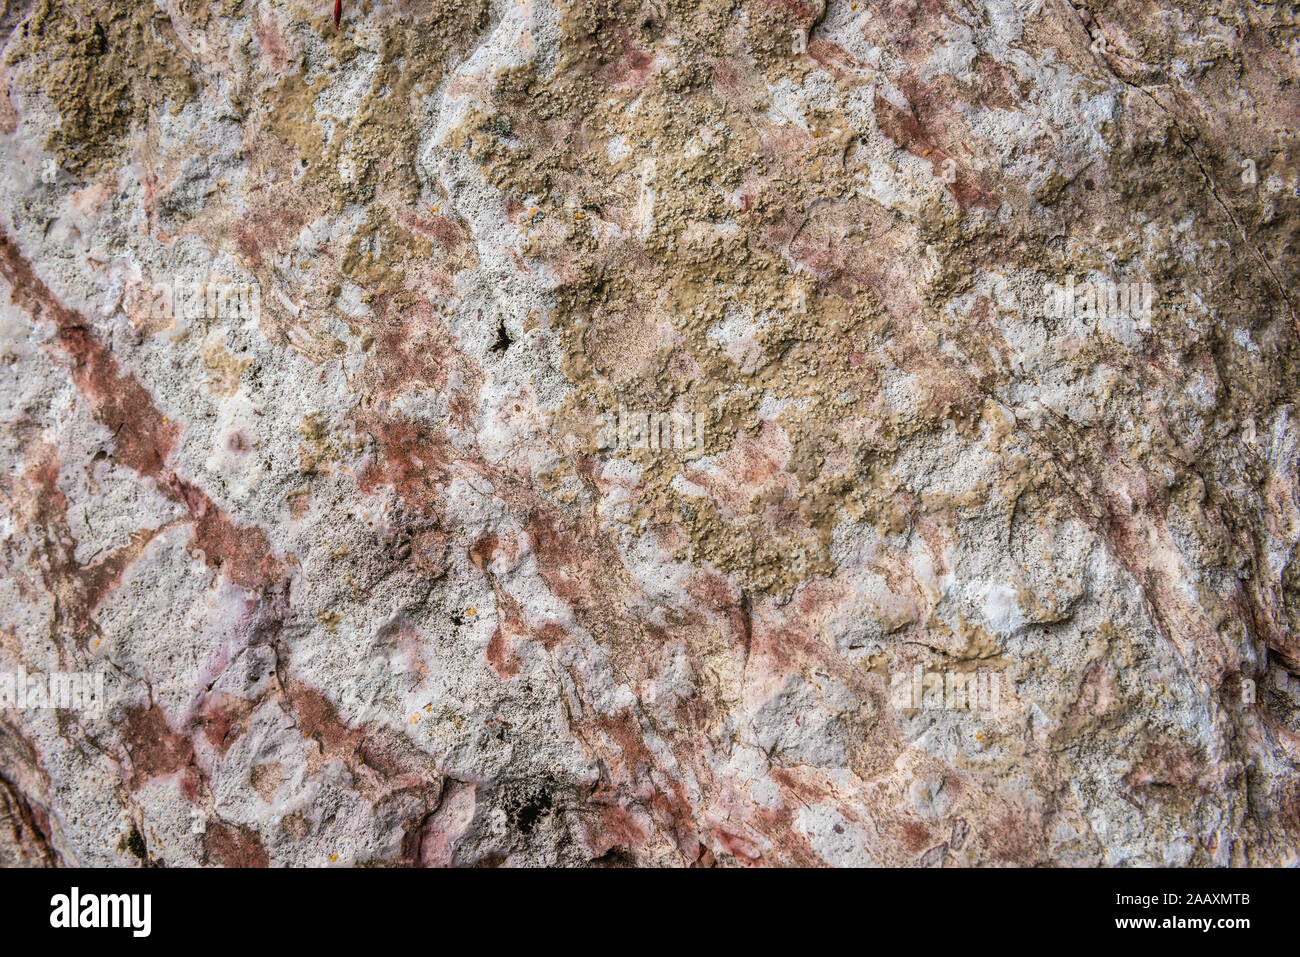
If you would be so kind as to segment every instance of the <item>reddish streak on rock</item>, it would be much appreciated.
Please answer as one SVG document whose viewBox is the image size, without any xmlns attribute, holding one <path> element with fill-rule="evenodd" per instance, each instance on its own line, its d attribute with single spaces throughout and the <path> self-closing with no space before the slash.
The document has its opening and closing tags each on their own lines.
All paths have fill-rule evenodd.
<svg viewBox="0 0 1300 957">
<path fill-rule="evenodd" d="M 1180 742 L 1169 740 L 1149 743 L 1138 761 L 1123 778 L 1124 783 L 1136 791 L 1161 788 L 1169 788 L 1170 792 L 1191 790 L 1209 794 L 1215 792 L 1209 782 L 1214 776 L 1202 753 Z"/>
<path fill-rule="evenodd" d="M 900 147 L 918 157 L 929 161 L 936 176 L 941 175 L 948 159 L 952 158 L 955 165 L 947 166 L 955 174 L 955 180 L 948 187 L 957 203 L 964 209 L 973 207 L 996 208 L 996 202 L 988 193 L 972 182 L 969 174 L 963 169 L 960 159 L 951 156 L 934 142 L 930 133 L 913 113 L 901 110 L 877 93 L 874 102 L 875 116 L 882 133 Z"/>
<path fill-rule="evenodd" d="M 253 710 L 255 703 L 247 699 L 220 693 L 211 696 L 206 700 L 196 723 L 206 736 L 210 744 L 224 754 L 240 735 L 232 733 L 241 725 Z"/>
<path fill-rule="evenodd" d="M 756 809 L 747 821 L 751 828 L 765 836 L 775 847 L 775 851 L 768 851 L 768 860 L 779 860 L 787 866 L 812 867 L 825 867 L 827 862 L 821 858 L 795 826 L 794 814 L 790 807 L 783 804 L 773 808 L 760 807 Z"/>
<path fill-rule="evenodd" d="M 300 721 L 304 735 L 316 739 L 328 755 L 334 752 L 347 752 L 348 756 L 359 749 L 364 742 L 364 732 L 351 728 L 341 722 L 333 705 L 323 693 L 300 682 L 291 681 L 286 689 L 291 704 Z"/>
<path fill-rule="evenodd" d="M 437 505 L 448 477 L 447 472 L 450 458 L 445 439 L 416 424 L 393 419 L 374 419 L 357 423 L 372 432 L 379 441 L 380 456 L 361 471 L 358 477 L 358 486 L 363 493 L 370 494 L 385 486 L 391 487 L 406 504 L 415 510 L 426 513 L 437 511 Z"/>
<path fill-rule="evenodd" d="M 114 457 L 143 476 L 154 479 L 160 491 L 187 507 L 195 521 L 195 545 L 203 551 L 207 562 L 241 587 L 253 590 L 279 577 L 281 570 L 261 529 L 237 526 L 197 486 L 168 469 L 166 464 L 176 443 L 179 430 L 156 409 L 148 392 L 130 373 L 122 373 L 112 352 L 96 337 L 83 316 L 63 305 L 42 281 L 8 236 L 0 233 L 0 275 L 11 285 L 11 299 L 38 319 L 54 323 L 59 346 L 72 360 L 72 379 L 87 400 L 96 419 L 113 433 Z"/>
<path fill-rule="evenodd" d="M 417 224 L 437 242 L 443 255 L 447 255 L 455 252 L 465 245 L 469 238 L 466 230 L 453 220 L 443 215 L 433 215 L 427 220 L 417 220 Z"/>
<path fill-rule="evenodd" d="M 1019 864 L 1027 866 L 1037 863 L 1043 856 L 1036 848 L 1037 842 L 1032 838 L 1041 823 L 1034 815 L 1020 809 L 1010 809 L 993 819 L 991 825 L 980 831 L 990 859 L 998 862 Z"/>
<path fill-rule="evenodd" d="M 499 677 L 506 681 L 519 673 L 521 662 L 511 646 L 512 636 L 537 637 L 524 619 L 520 604 L 499 583 L 487 565 L 491 563 L 492 553 L 499 548 L 497 537 L 490 533 L 469 549 L 471 559 L 487 576 L 493 588 L 498 624 L 490 638 L 486 652 L 487 659 Z"/>
<path fill-rule="evenodd" d="M 836 43 L 820 38 L 814 38 L 807 43 L 807 54 L 825 70 L 833 75 L 838 79 L 853 75 L 866 73 L 870 68 L 867 64 L 855 58 Z"/>
<path fill-rule="evenodd" d="M 379 296 L 374 303 L 376 318 L 376 347 L 373 352 L 379 372 L 378 395 L 385 400 L 418 389 L 434 389 L 445 392 L 450 368 L 461 361 L 459 354 L 445 348 L 445 344 L 455 338 L 442 319 L 436 314 L 427 300 L 399 310 L 389 296 Z"/>
<path fill-rule="evenodd" d="M 110 553 L 100 560 L 81 567 L 79 571 L 83 597 L 82 613 L 87 619 L 93 615 L 104 598 L 117 587 L 125 570 L 138 558 L 148 544 L 157 535 L 159 530 L 140 529 L 132 533 L 128 543 Z"/>
<path fill-rule="evenodd" d="M 509 679 L 518 674 L 520 667 L 520 660 L 511 648 L 500 627 L 494 630 L 489 642 L 487 652 L 488 659 L 498 676 L 504 679 Z"/>
<path fill-rule="evenodd" d="M 146 477 L 155 478 L 163 471 L 179 435 L 174 423 L 167 422 L 155 407 L 149 394 L 133 375 L 120 373 L 117 362 L 105 345 L 98 340 L 80 315 L 56 302 L 53 296 L 23 261 L 30 278 L 3 269 L 17 299 L 27 298 L 26 305 L 43 318 L 56 322 L 58 343 L 73 361 L 73 381 L 86 398 L 96 419 L 114 434 L 114 455 L 119 461 Z M 3 266 L 9 266 L 14 248 L 5 240 Z"/>
<path fill-rule="evenodd" d="M 148 707 L 133 706 L 126 709 L 125 719 L 121 726 L 121 735 L 132 765 L 128 786 L 134 792 L 149 780 L 182 772 L 181 785 L 187 800 L 197 800 L 199 773 L 194 761 L 194 750 L 190 738 L 171 729 L 159 707 L 155 704 Z"/>
<path fill-rule="evenodd" d="M 732 61 L 716 57 L 707 57 L 704 61 L 709 68 L 713 89 L 732 105 L 739 105 L 731 101 L 741 96 L 747 96 L 752 100 L 758 84 L 752 71 L 747 70 L 743 76 Z"/>
<path fill-rule="evenodd" d="M 264 14 L 256 20 L 255 27 L 259 50 L 270 61 L 269 72 L 279 75 L 284 73 L 289 62 L 290 55 L 286 47 L 285 39 L 271 16 Z"/>
<path fill-rule="evenodd" d="M 555 622 L 547 622 L 537 634 L 538 639 L 548 650 L 552 649 L 569 637 L 564 628 Z"/>
<path fill-rule="evenodd" d="M 373 804 L 399 791 L 410 792 L 426 804 L 436 804 L 442 788 L 442 776 L 432 758 L 420 751 L 412 749 L 410 740 L 400 733 L 384 726 L 350 727 L 341 720 L 336 709 L 323 693 L 299 681 L 290 679 L 285 690 L 288 703 L 304 736 L 315 739 L 319 744 L 326 760 L 340 760 L 353 769 L 357 790 Z M 363 763 L 362 767 L 356 766 L 358 757 Z"/>
<path fill-rule="evenodd" d="M 265 868 L 269 866 L 268 855 L 256 833 L 247 826 L 232 826 L 221 822 L 209 823 L 204 836 L 204 845 L 209 857 L 222 866 L 240 868 Z"/>
<path fill-rule="evenodd" d="M 596 73 L 597 79 L 616 88 L 635 90 L 643 86 L 654 67 L 656 56 L 640 48 L 635 44 L 626 28 L 616 22 L 607 22 L 602 27 L 602 36 L 607 44 L 617 51 L 613 58 Z"/>
<path fill-rule="evenodd" d="M 251 263 L 262 263 L 285 246 L 287 237 L 295 236 L 314 216 L 309 213 L 310 205 L 292 184 L 280 179 L 275 190 L 249 192 L 247 211 L 239 218 L 231 220 L 223 228 L 233 235 L 235 245 L 245 260 Z M 269 159 L 280 154 L 268 149 L 265 155 Z M 287 163 L 287 157 L 282 157 L 277 161 Z"/>
<path fill-rule="evenodd" d="M 638 48 L 629 42 L 625 46 L 620 57 L 601 72 L 601 78 L 618 88 L 635 90 L 644 85 L 646 79 L 653 70 L 655 60 L 654 56 Z"/>
<path fill-rule="evenodd" d="M 49 592 L 58 596 L 58 610 L 63 620 L 74 624 L 82 635 L 90 634 L 95 610 L 118 585 L 125 570 L 134 562 L 161 529 L 140 529 L 132 532 L 127 543 L 91 563 L 80 565 L 75 558 L 76 544 L 68 524 L 67 500 L 58 484 L 60 464 L 54 445 L 43 444 L 31 453 L 32 464 L 23 471 L 23 485 L 9 484 L 10 495 L 15 501 L 24 524 L 44 529 L 44 568 Z"/>
<path fill-rule="evenodd" d="M 468 556 L 473 564 L 481 570 L 488 568 L 500 546 L 498 536 L 494 533 L 489 532 L 471 545 L 468 551 Z"/>
<path fill-rule="evenodd" d="M 802 778 L 789 768 L 774 766 L 770 772 L 770 777 L 788 794 L 794 797 L 800 804 L 811 805 L 829 800 L 831 796 L 828 792 L 814 783 Z"/>
<path fill-rule="evenodd" d="M 694 827 L 694 815 L 681 781 L 661 766 L 644 741 L 636 716 L 626 709 L 614 715 L 600 715 L 595 723 L 618 745 L 623 754 L 630 784 L 643 780 L 648 781 L 652 771 L 659 771 L 669 786 L 668 790 L 656 784 L 648 803 L 650 809 L 659 817 L 661 825 L 672 835 L 679 849 L 692 861 L 698 854 L 698 839 Z"/>
<path fill-rule="evenodd" d="M 598 812 L 598 824 L 589 830 L 586 837 L 586 843 L 595 856 L 600 856 L 608 852 L 611 848 L 630 849 L 641 845 L 647 836 L 624 809 L 615 805 L 596 805 Z"/>
<path fill-rule="evenodd" d="M 282 575 L 282 568 L 272 555 L 269 543 L 261 529 L 253 526 L 238 526 L 195 485 L 169 472 L 166 483 L 160 486 L 165 493 L 186 505 L 195 520 L 194 546 L 202 551 L 209 566 L 221 571 L 233 582 L 251 591 L 277 580 Z"/>
<path fill-rule="evenodd" d="M 761 852 L 746 839 L 721 828 L 713 828 L 711 833 L 727 853 L 746 862 L 758 862 L 762 856 Z"/>
<path fill-rule="evenodd" d="M 693 602 L 712 612 L 725 614 L 731 627 L 731 643 L 736 646 L 742 646 L 747 653 L 752 625 L 747 614 L 739 589 L 726 577 L 706 569 L 693 575 L 687 585 L 687 593 Z"/>
<path fill-rule="evenodd" d="M 602 543 L 594 536 L 588 536 L 560 513 L 542 505 L 529 516 L 526 531 L 533 542 L 534 552 L 546 559 L 539 564 L 539 572 L 557 597 L 576 608 L 583 609 L 598 606 L 602 600 L 588 571 L 601 559 L 596 551 Z M 604 583 L 607 587 L 613 583 L 607 579 Z M 604 599 L 610 598 L 607 590 Z"/>
<path fill-rule="evenodd" d="M 923 824 L 913 821 L 905 821 L 902 826 L 903 845 L 909 852 L 917 852 L 926 848 L 932 844 L 932 839 L 929 831 Z"/>
</svg>

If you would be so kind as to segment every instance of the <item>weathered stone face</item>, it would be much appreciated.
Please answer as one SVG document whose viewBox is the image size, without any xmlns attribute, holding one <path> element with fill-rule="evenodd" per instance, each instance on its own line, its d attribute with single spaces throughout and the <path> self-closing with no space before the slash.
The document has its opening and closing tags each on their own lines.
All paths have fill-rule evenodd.
<svg viewBox="0 0 1300 957">
<path fill-rule="evenodd" d="M 1300 28 L 1286 5 L 943 0 L 528 0 L 345 2 L 337 29 L 329 0 L 27 1 L 0 11 L 0 511 L 0 863 L 337 864 L 1275 864 L 1300 862 L 1300 434 L 1297 430 Z"/>
</svg>

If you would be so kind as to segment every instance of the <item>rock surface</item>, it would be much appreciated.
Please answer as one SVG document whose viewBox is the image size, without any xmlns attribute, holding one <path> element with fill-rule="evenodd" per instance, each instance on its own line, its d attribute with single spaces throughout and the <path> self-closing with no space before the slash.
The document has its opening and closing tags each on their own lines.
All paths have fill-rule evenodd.
<svg viewBox="0 0 1300 957">
<path fill-rule="evenodd" d="M 1300 31 L 1289 3 L 1086 0 L 346 0 L 337 30 L 330 0 L 13 0 L 0 4 L 0 562 L 0 672 L 101 676 L 102 695 L 64 708 L 0 700 L 0 863 L 115 865 L 1255 865 L 1300 863 L 1300 434 L 1297 430 Z"/>
</svg>

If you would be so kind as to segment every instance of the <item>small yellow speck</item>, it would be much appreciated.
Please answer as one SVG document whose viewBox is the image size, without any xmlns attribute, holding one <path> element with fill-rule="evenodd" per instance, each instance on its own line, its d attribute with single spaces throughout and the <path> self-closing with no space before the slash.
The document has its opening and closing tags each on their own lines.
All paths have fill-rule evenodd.
<svg viewBox="0 0 1300 957">
<path fill-rule="evenodd" d="M 417 714 L 411 718 L 411 723 L 418 723 L 421 717 Z"/>
<path fill-rule="evenodd" d="M 468 609 L 467 614 L 471 616 L 476 615 L 477 611 L 477 607 L 472 607 Z"/>
<path fill-rule="evenodd" d="M 339 857 L 337 853 L 333 853 L 330 858 L 331 863 L 337 862 Z"/>
<path fill-rule="evenodd" d="M 96 647 L 98 647 L 100 643 L 98 639 L 97 639 L 93 641 L 92 647 L 98 648 Z"/>
<path fill-rule="evenodd" d="M 580 211 L 574 213 L 574 218 L 580 220 L 585 218 L 584 214 Z"/>
<path fill-rule="evenodd" d="M 432 704 L 427 704 L 424 709 L 426 713 L 432 711 Z"/>
</svg>

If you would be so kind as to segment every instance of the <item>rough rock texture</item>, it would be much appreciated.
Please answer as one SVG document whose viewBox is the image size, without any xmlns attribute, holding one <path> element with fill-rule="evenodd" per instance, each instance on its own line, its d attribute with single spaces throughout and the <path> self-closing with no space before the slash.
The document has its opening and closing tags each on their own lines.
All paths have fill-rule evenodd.
<svg viewBox="0 0 1300 957">
<path fill-rule="evenodd" d="M 0 671 L 104 673 L 104 709 L 0 708 L 0 864 L 1244 865 L 1300 863 L 1300 435 L 1299 431 L 1300 28 L 1290 3 L 1180 0 L 346 0 L 338 30 L 329 0 L 9 0 L 0 3 Z M 702 449 L 645 447 L 603 419 L 676 411 L 703 415 Z M 996 708 L 930 699 L 929 674 L 995 676 Z M 1045 285 L 1144 290 L 1124 307 L 1051 309 Z M 217 285 L 234 299 L 184 295 Z"/>
</svg>

